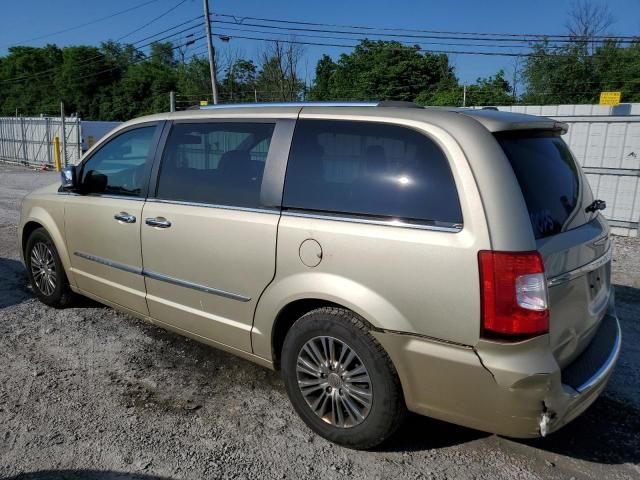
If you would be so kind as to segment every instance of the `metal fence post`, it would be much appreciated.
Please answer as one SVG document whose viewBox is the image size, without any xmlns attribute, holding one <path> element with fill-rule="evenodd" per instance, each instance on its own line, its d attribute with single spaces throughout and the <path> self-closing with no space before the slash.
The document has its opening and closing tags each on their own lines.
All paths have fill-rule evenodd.
<svg viewBox="0 0 640 480">
<path fill-rule="evenodd" d="M 23 161 L 24 165 L 28 165 L 28 159 L 26 143 L 25 123 L 23 117 L 20 117 L 21 142 L 23 158 Z"/>
<path fill-rule="evenodd" d="M 62 150 L 62 154 L 63 158 L 64 166 L 67 166 L 67 160 L 66 139 L 65 116 L 64 107 L 64 103 L 60 101 L 61 115 L 61 128 Z"/>
<path fill-rule="evenodd" d="M 81 127 L 81 123 L 79 118 L 76 114 L 75 123 L 76 130 L 77 150 L 77 158 L 75 162 L 73 163 L 77 164 L 79 163 L 82 156 L 82 144 Z"/>
</svg>

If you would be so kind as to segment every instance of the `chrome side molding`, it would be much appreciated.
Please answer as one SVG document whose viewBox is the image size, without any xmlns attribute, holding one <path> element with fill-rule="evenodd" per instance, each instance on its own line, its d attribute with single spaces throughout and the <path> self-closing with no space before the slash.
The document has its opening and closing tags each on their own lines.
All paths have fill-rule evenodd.
<svg viewBox="0 0 640 480">
<path fill-rule="evenodd" d="M 143 270 L 143 275 L 152 279 L 200 291 L 235 300 L 243 302 L 247 302 L 251 300 L 251 298 L 238 294 L 198 284 L 159 273 L 147 270 Z"/>
<path fill-rule="evenodd" d="M 141 268 L 117 262 L 93 255 L 82 252 L 76 251 L 74 255 L 84 259 L 127 272 L 144 276 L 152 279 L 203 292 L 242 302 L 249 302 L 251 298 L 243 295 L 191 282 Z"/>
<path fill-rule="evenodd" d="M 89 254 L 83 252 L 75 251 L 74 255 L 94 262 L 124 271 L 130 273 L 142 275 L 143 273 L 143 269 L 138 267 L 133 266 L 117 262 L 107 259 Z"/>
<path fill-rule="evenodd" d="M 443 225 L 430 225 L 409 223 L 399 220 L 382 220 L 361 218 L 326 214 L 322 214 L 293 211 L 283 211 L 282 216 L 314 219 L 332 221 L 336 221 L 384 226 L 406 228 L 432 231 L 454 233 L 459 233 L 462 229 L 462 225 L 457 224 Z"/>
</svg>

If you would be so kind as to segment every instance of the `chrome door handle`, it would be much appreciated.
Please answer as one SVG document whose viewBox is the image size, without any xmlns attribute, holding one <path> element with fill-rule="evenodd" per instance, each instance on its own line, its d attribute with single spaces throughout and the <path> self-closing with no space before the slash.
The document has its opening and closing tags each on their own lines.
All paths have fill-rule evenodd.
<svg viewBox="0 0 640 480">
<path fill-rule="evenodd" d="M 114 215 L 114 219 L 124 223 L 129 223 L 129 224 L 137 222 L 136 221 L 136 217 L 127 213 L 128 212 L 121 212 L 119 213 Z"/>
<path fill-rule="evenodd" d="M 168 228 L 171 226 L 171 222 L 166 219 L 162 217 L 158 217 L 154 218 L 146 218 L 145 222 L 147 225 L 159 228 Z"/>
</svg>

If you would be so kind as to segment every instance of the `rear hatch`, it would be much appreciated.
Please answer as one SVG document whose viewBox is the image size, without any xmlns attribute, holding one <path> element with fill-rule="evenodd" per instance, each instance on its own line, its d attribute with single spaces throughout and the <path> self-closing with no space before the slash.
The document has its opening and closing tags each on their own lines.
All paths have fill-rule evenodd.
<svg viewBox="0 0 640 480">
<path fill-rule="evenodd" d="M 609 298 L 612 292 L 610 280 L 610 256 L 611 248 L 608 225 L 600 213 L 587 211 L 594 200 L 589 184 L 568 147 L 557 131 L 502 131 L 494 134 L 510 162 L 521 188 L 528 210 L 538 249 L 542 256 L 549 285 L 550 339 L 555 358 L 561 367 L 566 366 L 588 346 L 608 308 Z"/>
</svg>

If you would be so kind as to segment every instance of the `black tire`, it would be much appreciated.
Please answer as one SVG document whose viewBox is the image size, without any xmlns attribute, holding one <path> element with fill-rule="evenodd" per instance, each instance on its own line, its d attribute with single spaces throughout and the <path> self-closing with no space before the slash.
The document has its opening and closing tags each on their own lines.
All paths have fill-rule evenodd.
<svg viewBox="0 0 640 480">
<path fill-rule="evenodd" d="M 68 306 L 72 303 L 73 297 L 73 292 L 71 291 L 65 271 L 56 248 L 50 236 L 44 228 L 38 228 L 32 232 L 27 241 L 25 252 L 25 261 L 29 282 L 34 293 L 41 302 L 47 305 L 57 308 L 63 308 Z M 51 254 L 52 271 L 55 272 L 55 286 L 50 291 L 40 286 L 34 277 L 34 267 L 35 263 L 33 257 L 34 249 L 39 249 L 45 246 Z"/>
<path fill-rule="evenodd" d="M 339 308 L 327 307 L 314 310 L 306 314 L 296 321 L 287 334 L 283 346 L 281 358 L 282 371 L 288 395 L 297 413 L 312 430 L 329 441 L 354 449 L 370 449 L 381 444 L 391 436 L 401 424 L 406 414 L 406 408 L 398 375 L 387 353 L 369 332 L 369 328 L 361 318 L 349 310 Z M 338 406 L 344 414 L 349 413 L 350 418 L 361 422 L 348 426 L 336 426 L 330 421 L 339 418 L 328 413 L 329 419 L 322 419 L 307 401 L 298 383 L 299 374 L 304 381 L 306 374 L 297 372 L 298 356 L 303 354 L 303 347 L 312 345 L 309 342 L 324 342 L 323 337 L 338 340 L 336 350 L 345 346 L 356 354 L 356 365 L 364 365 L 370 384 L 365 386 L 372 394 L 370 406 L 363 420 L 346 411 L 346 401 Z M 344 390 L 338 389 L 334 380 L 333 387 L 326 387 L 325 392 L 337 391 L 326 395 L 344 395 Z M 321 403 L 320 396 L 325 396 L 321 389 L 316 398 Z M 327 404 L 330 411 L 336 406 Z M 323 372 L 322 377 L 326 377 L 328 372 Z M 340 380 L 338 386 L 345 386 Z M 324 411 L 323 406 L 318 409 Z"/>
</svg>

